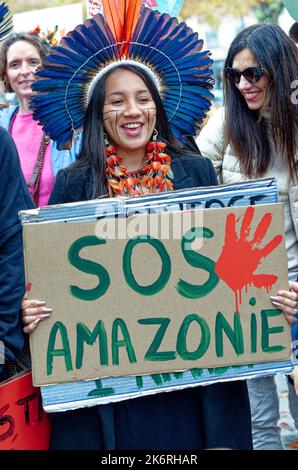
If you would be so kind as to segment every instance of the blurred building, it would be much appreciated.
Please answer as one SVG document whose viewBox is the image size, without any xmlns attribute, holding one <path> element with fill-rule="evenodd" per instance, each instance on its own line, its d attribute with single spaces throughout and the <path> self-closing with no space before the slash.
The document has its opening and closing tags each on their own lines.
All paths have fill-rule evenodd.
<svg viewBox="0 0 298 470">
<path fill-rule="evenodd" d="M 83 22 L 83 10 L 82 3 L 74 3 L 76 4 L 71 4 L 37 10 L 33 10 L 15 14 L 13 18 L 15 32 L 31 31 L 35 29 L 37 25 L 40 27 L 42 32 L 52 31 L 57 24 L 58 28 L 57 38 L 58 40 L 69 31 Z"/>
</svg>

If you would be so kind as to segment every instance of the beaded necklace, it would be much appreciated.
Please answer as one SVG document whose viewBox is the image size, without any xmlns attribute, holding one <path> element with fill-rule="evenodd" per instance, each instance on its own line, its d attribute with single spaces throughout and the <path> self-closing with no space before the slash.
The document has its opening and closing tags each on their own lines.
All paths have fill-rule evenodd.
<svg viewBox="0 0 298 470">
<path fill-rule="evenodd" d="M 43 131 L 42 135 L 41 142 L 36 161 L 33 171 L 27 185 L 29 189 L 32 193 L 31 196 L 36 207 L 38 207 L 39 199 L 40 184 L 45 153 L 48 143 L 49 145 L 50 139 Z M 17 107 L 14 111 L 11 117 L 8 130 L 11 136 L 12 134 L 12 130 L 19 108 Z"/>
<path fill-rule="evenodd" d="M 109 197 L 126 196 L 137 196 L 147 194 L 173 190 L 173 173 L 170 165 L 171 161 L 171 157 L 164 152 L 166 144 L 162 142 L 149 142 L 146 147 L 146 154 L 144 158 L 142 168 L 131 172 L 127 171 L 126 167 L 121 165 L 121 159 L 117 154 L 117 148 L 111 145 L 106 148 L 106 174 L 108 183 Z"/>
</svg>

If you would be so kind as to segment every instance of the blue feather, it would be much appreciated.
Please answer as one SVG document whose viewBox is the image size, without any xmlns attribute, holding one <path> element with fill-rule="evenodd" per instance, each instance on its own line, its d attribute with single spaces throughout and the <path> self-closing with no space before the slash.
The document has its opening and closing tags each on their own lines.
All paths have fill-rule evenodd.
<svg viewBox="0 0 298 470">
<path fill-rule="evenodd" d="M 182 140 L 184 134 L 195 134 L 199 124 L 210 107 L 213 96 L 210 90 L 213 84 L 210 52 L 202 50 L 203 41 L 184 23 L 178 23 L 177 19 L 147 8 L 143 8 L 131 41 L 128 46 L 127 57 L 145 64 L 157 74 L 161 83 L 161 96 L 174 134 Z M 71 32 L 61 41 L 60 46 L 52 48 L 51 53 L 46 59 L 42 70 L 37 73 L 38 79 L 32 86 L 36 92 L 31 100 L 34 118 L 41 121 L 47 133 L 56 140 L 58 148 L 69 148 L 73 130 L 82 127 L 85 111 L 87 90 L 100 68 L 120 58 L 120 49 L 102 14 L 96 16 Z M 172 8 L 180 8 L 183 2 L 170 0 Z M 67 112 L 65 105 L 67 101 Z"/>
<path fill-rule="evenodd" d="M 1 41 L 12 31 L 13 27 L 13 22 L 11 10 L 9 8 L 5 3 L 1 3 L 0 8 L 0 41 Z"/>
</svg>

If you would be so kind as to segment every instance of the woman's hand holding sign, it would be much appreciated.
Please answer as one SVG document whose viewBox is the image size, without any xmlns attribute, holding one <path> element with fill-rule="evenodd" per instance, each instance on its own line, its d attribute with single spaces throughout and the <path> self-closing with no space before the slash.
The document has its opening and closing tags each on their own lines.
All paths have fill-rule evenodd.
<svg viewBox="0 0 298 470">
<path fill-rule="evenodd" d="M 53 309 L 46 307 L 46 302 L 37 300 L 28 299 L 27 292 L 24 297 L 21 305 L 21 309 L 22 321 L 24 326 L 23 331 L 29 334 L 33 332 L 38 325 L 40 321 L 50 317 Z"/>
<path fill-rule="evenodd" d="M 276 308 L 281 309 L 284 313 L 286 318 L 290 324 L 296 323 L 297 321 L 296 317 L 297 313 L 298 291 L 298 282 L 289 281 L 289 290 L 284 290 L 278 291 L 277 296 L 270 296 L 272 303 Z M 297 385 L 298 387 L 298 380 Z"/>
</svg>

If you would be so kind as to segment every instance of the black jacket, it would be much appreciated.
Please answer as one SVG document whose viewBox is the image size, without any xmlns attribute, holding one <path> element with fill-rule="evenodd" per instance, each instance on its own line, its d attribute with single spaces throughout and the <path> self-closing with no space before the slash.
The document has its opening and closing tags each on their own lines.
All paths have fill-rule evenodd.
<svg viewBox="0 0 298 470">
<path fill-rule="evenodd" d="M 217 185 L 217 178 L 212 164 L 209 159 L 199 156 L 187 156 L 176 157 L 172 159 L 171 167 L 174 174 L 174 190 L 204 186 L 208 186 Z M 82 173 L 71 166 L 58 172 L 55 185 L 48 204 L 57 204 L 82 201 L 91 199 L 92 195 L 92 176 L 90 172 Z"/>
<path fill-rule="evenodd" d="M 20 306 L 25 290 L 22 235 L 21 230 L 21 225 L 18 216 L 18 211 L 22 209 L 34 208 L 23 177 L 16 148 L 8 133 L 0 126 L 0 342 L 0 380 L 5 378 L 3 360 L 3 343 L 5 347 L 5 362 L 13 360 L 15 356 L 23 347 L 23 338 L 22 327 L 20 321 Z"/>
</svg>

